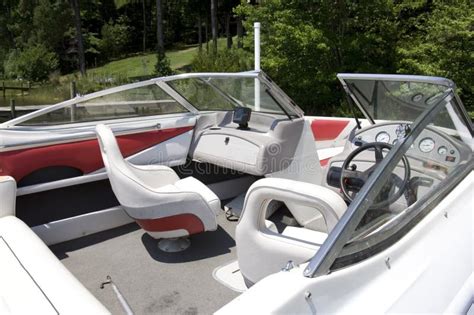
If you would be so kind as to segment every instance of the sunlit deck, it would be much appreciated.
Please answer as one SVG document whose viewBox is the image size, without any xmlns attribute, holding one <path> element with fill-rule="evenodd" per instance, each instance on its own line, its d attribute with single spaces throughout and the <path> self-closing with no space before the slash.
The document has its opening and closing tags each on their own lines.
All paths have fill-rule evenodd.
<svg viewBox="0 0 474 315">
<path fill-rule="evenodd" d="M 219 227 L 216 231 L 198 234 L 191 237 L 191 245 L 186 251 L 175 253 L 166 253 L 158 249 L 156 241 L 133 223 L 125 226 L 56 245 L 51 248 L 60 260 L 113 314 L 119 314 L 124 312 L 111 286 L 106 285 L 104 289 L 99 288 L 101 284 L 109 274 L 135 313 L 144 314 L 169 313 L 178 314 L 208 314 L 215 311 L 236 297 L 239 293 L 235 292 L 216 281 L 213 277 L 214 269 L 237 258 L 234 237 L 236 222 L 229 222 L 222 213 L 218 218 Z"/>
</svg>

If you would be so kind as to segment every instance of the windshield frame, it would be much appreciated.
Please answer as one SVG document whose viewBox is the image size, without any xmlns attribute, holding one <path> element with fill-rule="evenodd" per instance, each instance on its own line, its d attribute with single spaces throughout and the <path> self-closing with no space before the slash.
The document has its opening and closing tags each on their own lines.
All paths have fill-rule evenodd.
<svg viewBox="0 0 474 315">
<path fill-rule="evenodd" d="M 413 122 L 411 133 L 405 139 L 395 146 L 389 152 L 374 171 L 329 235 L 326 240 L 310 261 L 302 274 L 306 277 L 315 277 L 328 274 L 336 261 L 340 256 L 344 249 L 345 245 L 349 243 L 358 225 L 369 208 L 373 199 L 377 196 L 383 185 L 397 165 L 402 157 L 408 150 L 414 141 L 431 122 L 434 117 L 453 100 L 452 104 L 458 109 L 460 113 L 465 113 L 461 109 L 461 104 L 457 101 L 455 93 L 453 89 L 449 88 L 440 99 L 438 102 L 429 107 Z M 432 202 L 442 198 L 456 182 L 464 178 L 456 171 L 457 178 L 452 176 L 448 182 L 451 185 L 446 185 L 440 194 L 432 197 L 429 201 Z M 459 170 L 461 171 L 468 172 L 472 170 L 474 164 L 472 160 Z M 425 204 L 414 213 L 418 215 L 426 209 Z M 467 126 L 472 137 L 473 134 L 471 122 Z M 382 249 L 392 244 L 385 245 Z"/>
<path fill-rule="evenodd" d="M 210 77 L 217 78 L 252 78 L 259 79 L 268 89 L 268 93 L 273 97 L 277 103 L 283 110 L 282 115 L 293 112 L 299 117 L 303 117 L 304 113 L 302 109 L 297 106 L 274 82 L 269 79 L 263 71 L 250 71 L 246 72 L 226 73 L 186 73 L 164 77 L 160 77 L 148 80 L 119 86 L 84 95 L 84 96 L 79 95 L 74 98 L 46 107 L 10 120 L 0 124 L 0 129 L 17 127 L 21 128 L 25 128 L 22 123 L 31 119 L 51 112 L 74 104 L 84 102 L 103 96 L 127 90 L 155 84 L 192 114 L 197 115 L 205 111 L 200 111 L 177 92 L 166 82 L 182 79 Z M 73 124 L 67 124 L 69 129 Z M 67 125 L 54 125 L 57 127 Z M 38 126 L 40 129 L 44 126 Z M 278 93 L 273 93 L 275 91 Z"/>
<path fill-rule="evenodd" d="M 370 110 L 364 107 L 351 86 L 348 82 L 348 80 L 371 81 L 388 81 L 432 84 L 440 86 L 445 86 L 446 88 L 445 92 L 451 89 L 455 91 L 456 87 L 453 81 L 442 77 L 437 77 L 413 75 L 366 74 L 340 73 L 336 75 L 342 85 L 344 90 L 361 111 L 371 124 L 375 124 L 377 119 L 384 119 L 374 117 L 370 114 Z M 429 105 L 425 110 L 430 107 Z"/>
<path fill-rule="evenodd" d="M 253 71 L 247 72 L 238 73 L 240 76 L 224 76 L 220 73 L 197 73 L 167 77 L 163 78 L 163 82 L 166 82 L 171 89 L 182 98 L 192 105 L 190 101 L 170 84 L 167 83 L 174 81 L 178 81 L 181 79 L 196 79 L 206 84 L 214 90 L 219 95 L 237 107 L 242 107 L 238 100 L 224 91 L 212 82 L 209 82 L 205 79 L 224 79 L 227 77 L 234 79 L 239 78 L 253 78 L 259 80 L 261 86 L 268 95 L 276 104 L 281 109 L 281 113 L 266 111 L 257 111 L 261 113 L 285 115 L 291 120 L 295 118 L 300 118 L 304 116 L 304 111 L 287 95 L 262 71 L 257 72 Z M 205 111 L 223 111 L 223 109 L 213 109 Z M 198 111 L 202 111 L 197 108 Z"/>
</svg>

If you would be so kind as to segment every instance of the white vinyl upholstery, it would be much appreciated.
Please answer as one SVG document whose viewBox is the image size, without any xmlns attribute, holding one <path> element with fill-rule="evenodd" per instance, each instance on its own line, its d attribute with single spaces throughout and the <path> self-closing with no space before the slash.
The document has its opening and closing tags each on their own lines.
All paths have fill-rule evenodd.
<svg viewBox="0 0 474 315">
<path fill-rule="evenodd" d="M 0 182 L 0 314 L 110 314 L 106 308 L 69 272 L 49 249 L 29 227 L 15 216 L 16 182 L 11 176 L 1 176 Z"/>
<path fill-rule="evenodd" d="M 0 176 L 0 218 L 9 215 L 15 215 L 16 193 L 16 182 L 12 177 L 8 176 Z"/>
<path fill-rule="evenodd" d="M 49 249 L 27 225 L 14 216 L 4 216 L 0 220 L 0 314 L 110 314 L 104 306 L 69 272 Z M 0 195 L 3 200 L 6 195 Z"/>
<path fill-rule="evenodd" d="M 126 212 L 130 216 L 151 235 L 156 238 L 179 237 L 198 232 L 216 230 L 217 226 L 216 216 L 220 208 L 220 199 L 203 184 L 194 178 L 186 178 L 181 180 L 172 169 L 166 166 L 156 165 L 140 166 L 134 165 L 124 160 L 112 131 L 106 125 L 97 125 L 96 130 L 106 170 L 115 195 Z M 194 225 L 196 220 L 202 222 L 202 229 L 195 227 L 191 229 L 177 226 L 180 220 L 184 220 L 182 215 L 191 216 L 196 219 L 192 220 Z M 152 230 L 144 222 L 158 223 L 163 226 L 157 219 L 162 219 L 166 226 L 172 221 L 169 229 Z"/>
<path fill-rule="evenodd" d="M 255 283 L 270 274 L 280 271 L 290 259 L 297 264 L 303 263 L 311 258 L 326 239 L 327 234 L 303 228 L 287 227 L 282 234 L 277 233 L 275 228 L 265 218 L 267 205 L 272 200 L 288 202 L 305 207 L 318 209 L 330 229 L 333 228 L 347 207 L 343 199 L 336 193 L 322 186 L 287 179 L 265 178 L 254 183 L 247 193 L 243 212 L 236 229 L 236 240 L 238 261 L 241 272 L 247 282 Z"/>
<path fill-rule="evenodd" d="M 179 190 L 184 191 L 198 191 L 216 215 L 218 215 L 221 210 L 221 204 L 220 200 L 208 187 L 198 180 L 192 177 L 188 177 L 178 181 L 174 184 Z"/>
</svg>

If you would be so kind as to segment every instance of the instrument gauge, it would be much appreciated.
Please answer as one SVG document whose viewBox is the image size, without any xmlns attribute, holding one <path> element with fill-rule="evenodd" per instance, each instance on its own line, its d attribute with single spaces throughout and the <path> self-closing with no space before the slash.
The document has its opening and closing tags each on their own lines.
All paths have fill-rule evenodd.
<svg viewBox="0 0 474 315">
<path fill-rule="evenodd" d="M 419 147 L 420 151 L 424 153 L 428 153 L 432 151 L 433 150 L 435 146 L 435 142 L 433 139 L 429 138 L 423 138 L 419 143 Z"/>
<path fill-rule="evenodd" d="M 376 142 L 389 143 L 390 139 L 390 135 L 387 132 L 383 131 L 377 134 L 375 138 Z"/>
<path fill-rule="evenodd" d="M 442 146 L 438 148 L 438 154 L 442 155 L 446 155 L 447 153 L 447 147 L 443 146 Z"/>
</svg>

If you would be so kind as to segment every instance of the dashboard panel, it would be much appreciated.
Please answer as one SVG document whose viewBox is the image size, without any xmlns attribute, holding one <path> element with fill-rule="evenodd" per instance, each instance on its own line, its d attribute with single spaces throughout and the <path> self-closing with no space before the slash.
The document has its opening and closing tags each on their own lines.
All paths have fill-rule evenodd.
<svg viewBox="0 0 474 315">
<path fill-rule="evenodd" d="M 432 127 L 428 127 L 417 137 L 411 147 L 407 152 L 408 157 L 417 158 L 427 163 L 433 162 L 440 166 L 451 167 L 456 166 L 460 159 L 460 153 L 456 146 L 448 137 L 437 131 Z M 410 124 L 405 122 L 399 122 L 395 123 L 391 122 L 374 125 L 359 131 L 352 140 L 353 149 L 365 143 L 374 142 L 382 142 L 394 145 L 405 138 L 406 134 L 410 131 Z"/>
<path fill-rule="evenodd" d="M 235 120 L 235 112 L 233 119 L 229 120 L 231 112 L 203 116 L 198 119 L 194 138 L 190 150 L 190 156 L 196 161 L 209 163 L 248 174 L 260 176 L 280 171 L 289 166 L 287 162 L 293 159 L 295 152 L 305 126 L 304 119 L 300 118 L 291 120 L 287 118 L 265 113 L 254 112 L 244 121 L 240 119 Z"/>
</svg>

